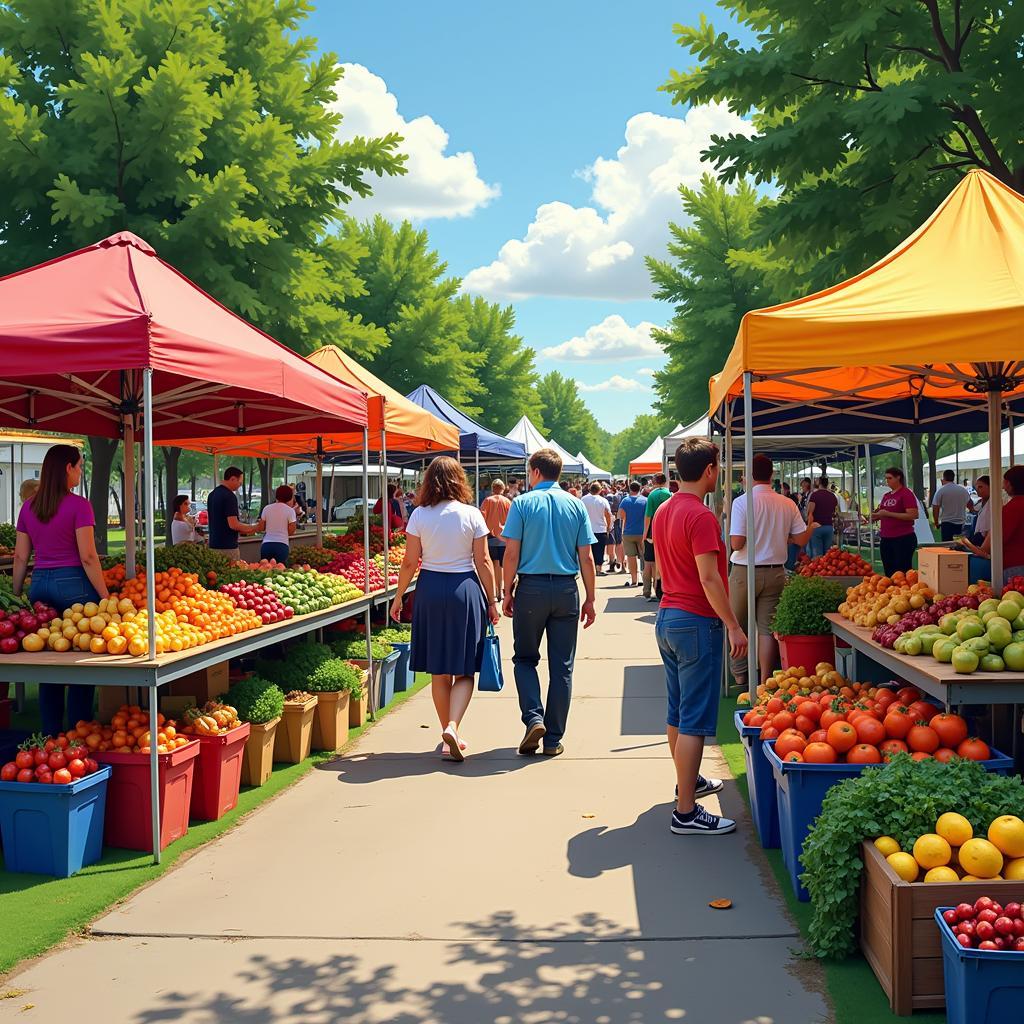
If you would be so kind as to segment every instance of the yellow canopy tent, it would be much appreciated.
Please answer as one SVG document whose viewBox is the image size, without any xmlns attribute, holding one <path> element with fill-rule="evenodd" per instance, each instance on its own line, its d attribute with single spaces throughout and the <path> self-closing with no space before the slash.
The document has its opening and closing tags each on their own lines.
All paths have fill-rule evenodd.
<svg viewBox="0 0 1024 1024">
<path fill-rule="evenodd" d="M 987 423 L 990 439 L 990 459 L 996 479 L 1001 462 L 1000 439 L 1004 401 L 1011 412 L 1024 396 L 1024 198 L 986 172 L 969 172 L 922 226 L 884 258 L 857 276 L 828 289 L 787 303 L 746 313 L 722 371 L 710 381 L 710 415 L 729 437 L 742 426 L 748 465 L 756 431 L 804 433 L 876 429 L 880 421 L 912 431 L 940 430 L 939 423 L 954 421 L 957 429 L 980 429 Z M 1001 517 L 992 517 L 992 574 L 997 580 L 1002 569 Z M 757 669 L 751 656 L 750 679 L 753 687 Z"/>
</svg>

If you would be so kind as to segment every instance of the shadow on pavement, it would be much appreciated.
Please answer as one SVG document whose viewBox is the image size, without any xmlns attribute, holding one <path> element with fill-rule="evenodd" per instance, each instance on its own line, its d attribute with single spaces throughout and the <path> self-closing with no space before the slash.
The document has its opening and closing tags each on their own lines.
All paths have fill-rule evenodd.
<svg viewBox="0 0 1024 1024">
<path fill-rule="evenodd" d="M 477 778 L 507 774 L 549 761 L 541 755 L 521 756 L 514 747 L 472 752 L 463 763 L 457 763 L 432 752 L 398 752 L 368 753 L 318 765 L 316 770 L 336 774 L 340 783 L 361 785 L 401 778 L 420 778 L 438 774 Z"/>
<path fill-rule="evenodd" d="M 620 734 L 626 736 L 665 735 L 665 671 L 661 664 L 626 666 L 623 671 L 623 699 L 621 705 Z"/>
</svg>

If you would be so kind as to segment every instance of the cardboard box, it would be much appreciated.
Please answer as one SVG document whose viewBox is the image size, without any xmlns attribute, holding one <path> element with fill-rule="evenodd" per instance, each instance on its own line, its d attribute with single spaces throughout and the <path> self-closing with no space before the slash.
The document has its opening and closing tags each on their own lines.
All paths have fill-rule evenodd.
<svg viewBox="0 0 1024 1024">
<path fill-rule="evenodd" d="M 918 571 L 920 580 L 938 593 L 946 595 L 966 592 L 968 585 L 968 554 L 939 547 L 923 547 L 918 549 Z"/>
<path fill-rule="evenodd" d="M 194 698 L 196 704 L 201 705 L 221 694 L 226 693 L 229 687 L 229 661 L 224 661 L 182 677 L 170 683 L 166 692 L 172 696 Z"/>
</svg>

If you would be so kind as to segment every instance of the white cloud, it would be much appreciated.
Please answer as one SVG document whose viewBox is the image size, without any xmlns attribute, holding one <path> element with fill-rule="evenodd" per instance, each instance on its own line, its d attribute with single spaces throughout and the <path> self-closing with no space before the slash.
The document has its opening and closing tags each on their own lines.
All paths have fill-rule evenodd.
<svg viewBox="0 0 1024 1024">
<path fill-rule="evenodd" d="M 406 175 L 380 178 L 371 176 L 373 195 L 367 199 L 356 198 L 346 206 L 346 211 L 361 220 L 379 213 L 391 219 L 420 220 L 468 216 L 500 195 L 500 186 L 486 183 L 479 175 L 474 154 L 468 151 L 446 154 L 450 136 L 439 124 L 426 115 L 407 121 L 398 110 L 398 100 L 388 89 L 384 80 L 359 64 L 343 64 L 344 75 L 337 88 L 337 98 L 332 107 L 344 116 L 337 133 L 339 141 L 348 141 L 357 136 L 376 137 L 394 131 L 404 137 L 399 149 L 408 156 Z"/>
<path fill-rule="evenodd" d="M 579 174 L 592 185 L 592 205 L 577 207 L 559 201 L 540 205 L 523 238 L 506 241 L 494 262 L 474 269 L 464 279 L 463 290 L 495 299 L 522 299 L 537 295 L 627 300 L 649 298 L 653 289 L 643 260 L 646 255 L 663 256 L 669 239 L 668 223 L 685 221 L 677 190 L 680 184 L 696 187 L 703 172 L 713 169 L 699 158 L 713 134 L 753 133 L 753 125 L 729 111 L 725 103 L 691 107 L 682 119 L 645 112 L 628 119 L 624 144 L 613 159 L 601 157 Z"/>
<path fill-rule="evenodd" d="M 587 384 L 577 381 L 577 389 L 582 392 L 606 392 L 610 391 L 623 392 L 646 392 L 651 389 L 641 382 L 618 375 L 613 375 L 609 378 L 596 384 Z"/>
<path fill-rule="evenodd" d="M 657 325 L 647 321 L 643 321 L 632 327 L 619 314 L 611 314 L 600 323 L 589 327 L 582 336 L 577 336 L 563 343 L 541 350 L 541 357 L 577 361 L 612 360 L 663 355 L 663 350 L 651 336 L 651 332 Z"/>
<path fill-rule="evenodd" d="M 657 371 L 653 368 L 649 367 L 639 368 L 636 372 L 636 376 L 646 376 L 653 377 Z"/>
</svg>

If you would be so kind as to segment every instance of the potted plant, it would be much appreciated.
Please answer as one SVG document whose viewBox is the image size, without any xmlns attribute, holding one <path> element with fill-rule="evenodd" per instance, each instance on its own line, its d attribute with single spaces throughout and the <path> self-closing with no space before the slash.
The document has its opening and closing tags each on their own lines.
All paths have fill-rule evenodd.
<svg viewBox="0 0 1024 1024">
<path fill-rule="evenodd" d="M 382 642 L 378 639 L 371 638 L 370 649 L 373 659 L 373 678 L 371 685 L 377 683 L 377 707 L 382 708 L 388 704 L 394 696 L 395 688 L 395 675 L 398 659 L 395 651 L 391 644 Z M 366 659 L 366 639 L 361 637 L 352 637 L 345 640 L 335 641 L 334 648 L 340 657 L 344 658 L 365 669 L 369 669 L 369 663 Z"/>
<path fill-rule="evenodd" d="M 315 669 L 324 662 L 337 656 L 329 645 L 306 639 L 296 643 L 283 645 L 280 658 L 260 657 L 256 663 L 256 673 L 278 684 L 286 692 L 297 689 L 309 689 L 308 682 Z"/>
<path fill-rule="evenodd" d="M 411 668 L 411 626 L 405 626 L 389 627 L 375 631 L 374 638 L 381 642 L 389 644 L 398 654 L 395 671 L 395 692 L 404 692 L 412 689 L 415 681 L 415 674 Z"/>
<path fill-rule="evenodd" d="M 317 705 L 312 727 L 312 749 L 334 751 L 340 748 L 347 739 L 349 723 L 349 703 L 351 691 L 361 689 L 362 671 L 351 663 L 339 658 L 332 658 L 323 662 L 314 670 L 307 683 L 307 689 L 317 695 Z"/>
<path fill-rule="evenodd" d="M 836 612 L 846 593 L 846 586 L 822 578 L 792 576 L 783 589 L 772 625 L 773 632 L 779 644 L 783 669 L 801 665 L 812 667 L 821 662 L 834 663 L 835 654 L 831 625 L 823 616 L 827 613 Z"/>
<path fill-rule="evenodd" d="M 368 684 L 369 674 L 368 670 L 359 666 L 354 662 L 348 661 L 356 670 L 358 677 L 349 690 L 349 716 L 348 723 L 350 728 L 363 725 L 367 721 L 368 707 Z"/>
<path fill-rule="evenodd" d="M 284 695 L 282 721 L 275 734 L 273 750 L 273 761 L 294 764 L 300 764 L 311 752 L 313 722 L 317 705 L 317 696 L 305 690 L 292 690 Z"/>
<path fill-rule="evenodd" d="M 250 723 L 251 731 L 246 743 L 242 767 L 242 785 L 261 786 L 268 780 L 272 771 L 274 743 L 275 734 L 283 712 L 284 692 L 274 683 L 256 674 L 240 681 L 229 689 L 226 701 L 237 710 L 239 718 Z"/>
</svg>

